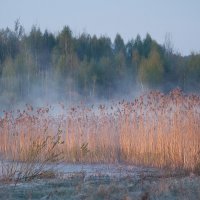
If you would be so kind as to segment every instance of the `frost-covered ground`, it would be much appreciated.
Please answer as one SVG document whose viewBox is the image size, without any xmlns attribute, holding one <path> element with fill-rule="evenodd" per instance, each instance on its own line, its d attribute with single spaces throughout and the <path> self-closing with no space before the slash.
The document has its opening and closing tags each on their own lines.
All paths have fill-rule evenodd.
<svg viewBox="0 0 200 200">
<path fill-rule="evenodd" d="M 54 168 L 57 176 L 54 178 L 35 179 L 30 182 L 20 182 L 16 185 L 12 183 L 7 184 L 3 183 L 0 186 L 0 199 L 10 200 L 31 199 L 49 199 L 56 200 L 75 199 L 79 200 L 86 199 L 90 200 L 113 199 L 119 200 L 140 199 L 144 200 L 151 199 L 195 199 L 193 200 L 200 199 L 200 177 L 190 174 L 185 175 L 181 173 L 170 171 L 156 169 L 122 165 L 78 165 L 60 164 Z"/>
</svg>

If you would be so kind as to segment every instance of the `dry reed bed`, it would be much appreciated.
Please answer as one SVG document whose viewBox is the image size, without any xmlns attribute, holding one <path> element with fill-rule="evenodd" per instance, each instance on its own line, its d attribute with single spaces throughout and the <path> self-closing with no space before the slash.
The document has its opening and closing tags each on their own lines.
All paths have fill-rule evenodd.
<svg viewBox="0 0 200 200">
<path fill-rule="evenodd" d="M 40 108 L 36 110 L 29 106 L 23 111 L 9 112 L 5 112 L 0 121 L 0 155 L 5 158 L 23 161 L 37 161 L 45 160 L 51 162 L 48 156 L 50 151 L 53 156 L 62 152 L 65 161 L 72 162 L 81 162 L 104 163 L 123 162 L 127 163 L 159 167 L 168 167 L 194 170 L 200 166 L 200 97 L 196 95 L 186 95 L 177 89 L 168 94 L 164 94 L 159 92 L 151 92 L 140 97 L 131 102 L 126 101 L 115 103 L 109 106 L 101 105 L 98 108 L 91 106 L 80 105 L 72 108 L 66 108 L 62 105 L 62 110 L 61 114 L 56 116 L 51 115 L 53 108 L 50 107 Z"/>
</svg>

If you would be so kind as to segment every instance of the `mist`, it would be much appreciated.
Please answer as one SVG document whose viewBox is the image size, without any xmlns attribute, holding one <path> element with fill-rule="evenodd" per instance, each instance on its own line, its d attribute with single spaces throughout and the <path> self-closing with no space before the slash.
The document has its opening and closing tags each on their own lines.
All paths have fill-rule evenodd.
<svg viewBox="0 0 200 200">
<path fill-rule="evenodd" d="M 39 106 L 62 103 L 66 105 L 73 105 L 82 102 L 89 104 L 101 102 L 116 101 L 124 99 L 131 100 L 143 93 L 152 90 L 159 90 L 163 92 L 168 92 L 177 87 L 181 88 L 185 92 L 199 92 L 200 54 L 194 53 L 186 57 L 174 52 L 172 43 L 168 37 L 164 44 L 159 44 L 147 33 L 146 37 L 142 39 L 139 35 L 126 43 L 120 35 L 116 33 L 114 43 L 108 36 L 97 36 L 84 33 L 77 36 L 71 31 L 70 27 L 66 26 L 56 35 L 46 30 L 43 33 L 38 26 L 33 26 L 30 33 L 26 34 L 25 30 L 18 20 L 17 20 L 13 29 L 8 28 L 0 30 L 0 101 L 1 109 L 11 109 L 21 107 L 26 104 L 30 104 L 34 106 Z"/>
</svg>

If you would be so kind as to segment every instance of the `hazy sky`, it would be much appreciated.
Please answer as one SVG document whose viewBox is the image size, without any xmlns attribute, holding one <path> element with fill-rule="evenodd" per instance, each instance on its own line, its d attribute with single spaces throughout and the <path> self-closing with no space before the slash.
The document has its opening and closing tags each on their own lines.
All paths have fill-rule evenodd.
<svg viewBox="0 0 200 200">
<path fill-rule="evenodd" d="M 185 55 L 189 54 L 191 51 L 200 52 L 200 0 L 0 0 L 0 28 L 13 27 L 15 19 L 20 18 L 21 23 L 25 28 L 26 32 L 30 31 L 33 24 L 40 26 L 42 30 L 47 29 L 55 33 L 61 30 L 64 25 L 69 25 L 73 32 L 77 35 L 84 31 L 90 34 L 103 35 L 107 35 L 113 39 L 117 33 L 120 33 L 125 40 L 126 41 L 135 37 L 139 33 L 143 38 L 147 32 L 160 43 L 163 45 L 166 33 L 171 33 L 175 50 Z"/>
</svg>

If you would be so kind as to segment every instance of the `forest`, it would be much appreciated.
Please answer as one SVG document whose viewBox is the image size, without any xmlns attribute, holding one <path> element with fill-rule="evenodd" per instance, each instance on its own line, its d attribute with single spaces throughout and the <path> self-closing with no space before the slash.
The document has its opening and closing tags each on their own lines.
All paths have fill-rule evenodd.
<svg viewBox="0 0 200 200">
<path fill-rule="evenodd" d="M 23 27 L 17 19 L 13 28 L 4 28 L 0 29 L 0 105 L 11 105 L 25 101 L 29 101 L 41 97 L 48 99 L 66 101 L 64 100 L 73 101 L 82 98 L 89 99 L 95 98 L 104 99 L 111 99 L 119 95 L 126 96 L 132 93 L 136 90 L 146 90 L 157 89 L 163 92 L 168 92 L 174 88 L 178 87 L 185 92 L 200 92 L 200 54 L 191 52 L 189 56 L 184 56 L 174 51 L 172 41 L 166 39 L 165 44 L 159 44 L 147 33 L 145 38 L 142 39 L 140 35 L 125 43 L 120 34 L 117 34 L 113 42 L 109 37 L 103 35 L 98 37 L 84 32 L 78 35 L 74 35 L 70 28 L 66 26 L 58 33 L 52 33 L 46 30 L 43 33 L 38 26 L 33 26 L 29 33 L 26 33 Z"/>
</svg>

